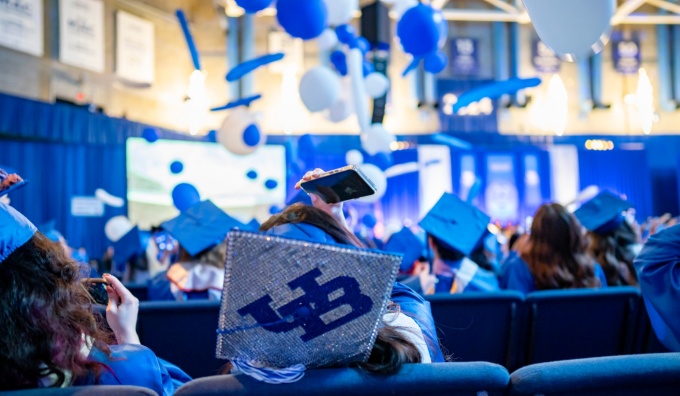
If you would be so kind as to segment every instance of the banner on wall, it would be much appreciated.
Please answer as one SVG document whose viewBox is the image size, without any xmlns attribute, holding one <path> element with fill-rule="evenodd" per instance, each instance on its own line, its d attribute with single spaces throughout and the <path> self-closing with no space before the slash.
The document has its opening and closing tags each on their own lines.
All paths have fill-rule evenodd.
<svg viewBox="0 0 680 396">
<path fill-rule="evenodd" d="M 488 214 L 494 221 L 507 222 L 517 221 L 518 217 L 519 201 L 519 196 L 515 176 L 515 170 L 514 159 L 512 155 L 497 155 L 495 154 L 486 156 L 486 167 L 487 175 L 486 179 L 485 206 Z"/>
<path fill-rule="evenodd" d="M 614 65 L 616 71 L 622 74 L 637 74 L 641 66 L 641 60 L 640 43 L 638 39 L 630 39 L 626 40 L 622 39 L 620 40 L 614 40 L 611 45 L 612 49 L 612 57 Z"/>
<path fill-rule="evenodd" d="M 59 40 L 59 59 L 62 63 L 97 72 L 103 72 L 105 67 L 104 38 L 104 8 L 102 0 L 59 0 L 60 33 Z"/>
<path fill-rule="evenodd" d="M 155 50 L 154 27 L 153 23 L 128 13 L 119 10 L 116 14 L 116 62 L 115 70 L 117 75 L 127 80 L 143 83 L 153 83 L 155 74 Z"/>
<path fill-rule="evenodd" d="M 5 0 L 0 2 L 0 45 L 22 52 L 37 56 L 42 56 L 44 52 L 43 33 L 43 0 Z"/>
<path fill-rule="evenodd" d="M 479 75 L 480 71 L 479 54 L 478 50 L 479 46 L 479 43 L 477 39 L 466 37 L 460 37 L 451 39 L 451 54 L 450 65 L 452 74 L 456 75 L 475 76 Z"/>
<path fill-rule="evenodd" d="M 459 133 L 464 132 L 477 133 L 481 132 L 494 133 L 498 133 L 497 110 L 497 101 L 485 98 L 474 104 L 469 106 L 463 111 L 455 113 L 453 108 L 459 96 L 468 91 L 492 82 L 492 80 L 437 79 L 437 84 L 438 102 L 439 106 L 440 130 L 445 133 Z"/>
<path fill-rule="evenodd" d="M 537 72 L 548 74 L 554 74 L 559 72 L 561 68 L 561 61 L 552 49 L 551 49 L 539 39 L 535 39 L 532 44 L 532 64 Z"/>
</svg>

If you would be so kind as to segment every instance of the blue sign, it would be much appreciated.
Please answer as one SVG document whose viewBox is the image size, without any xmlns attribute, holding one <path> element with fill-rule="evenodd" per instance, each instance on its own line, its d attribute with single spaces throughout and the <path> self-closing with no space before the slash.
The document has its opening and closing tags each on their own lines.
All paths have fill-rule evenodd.
<svg viewBox="0 0 680 396">
<path fill-rule="evenodd" d="M 561 68 L 561 61 L 557 56 L 554 51 L 541 41 L 537 39 L 533 41 L 532 50 L 532 63 L 536 71 L 541 73 L 552 74 L 558 73 Z"/>
<path fill-rule="evenodd" d="M 486 210 L 488 214 L 492 219 L 503 223 L 516 221 L 518 217 L 519 201 L 519 196 L 515 176 L 515 169 L 513 156 L 509 154 L 493 154 L 486 157 L 486 180 L 485 203 Z"/>
<path fill-rule="evenodd" d="M 459 37 L 451 40 L 451 52 L 450 65 L 452 74 L 456 75 L 475 76 L 479 75 L 480 71 L 479 54 L 478 49 L 479 47 L 477 39 L 466 37 Z"/>
<path fill-rule="evenodd" d="M 445 133 L 460 133 L 464 132 L 477 133 L 483 132 L 490 133 L 498 133 L 497 110 L 497 100 L 486 98 L 474 103 L 459 111 L 452 110 L 462 94 L 466 92 L 492 82 L 492 80 L 439 79 L 437 82 L 437 91 L 439 95 L 439 108 L 440 130 Z"/>
<path fill-rule="evenodd" d="M 612 42 L 612 49 L 613 53 L 612 56 L 615 69 L 622 74 L 637 74 L 641 65 L 640 41 L 636 39 L 629 40 L 618 40 Z"/>
</svg>

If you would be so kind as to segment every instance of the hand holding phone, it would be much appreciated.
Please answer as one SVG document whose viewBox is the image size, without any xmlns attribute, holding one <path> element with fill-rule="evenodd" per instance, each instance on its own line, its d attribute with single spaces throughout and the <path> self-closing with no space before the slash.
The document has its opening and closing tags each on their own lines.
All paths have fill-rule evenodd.
<svg viewBox="0 0 680 396">
<path fill-rule="evenodd" d="M 373 183 L 355 166 L 349 166 L 324 173 L 319 169 L 315 170 L 312 175 L 306 174 L 302 181 L 298 183 L 301 188 L 310 195 L 314 194 L 320 198 L 326 203 L 331 204 L 335 204 L 346 201 L 372 195 L 376 193 L 376 189 Z"/>
</svg>

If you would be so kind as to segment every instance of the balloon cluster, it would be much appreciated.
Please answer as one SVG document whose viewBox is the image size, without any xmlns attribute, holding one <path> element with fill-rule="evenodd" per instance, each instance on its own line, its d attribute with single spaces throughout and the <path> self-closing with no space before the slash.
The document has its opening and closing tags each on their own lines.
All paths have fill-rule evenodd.
<svg viewBox="0 0 680 396">
<path fill-rule="evenodd" d="M 430 73 L 437 74 L 443 71 L 448 63 L 448 56 L 441 50 L 445 44 L 448 36 L 448 24 L 441 12 L 426 4 L 420 3 L 404 11 L 397 25 L 397 35 L 404 51 L 413 56 L 413 62 L 405 69 L 404 76 L 417 67 L 423 60 L 425 70 Z"/>
</svg>

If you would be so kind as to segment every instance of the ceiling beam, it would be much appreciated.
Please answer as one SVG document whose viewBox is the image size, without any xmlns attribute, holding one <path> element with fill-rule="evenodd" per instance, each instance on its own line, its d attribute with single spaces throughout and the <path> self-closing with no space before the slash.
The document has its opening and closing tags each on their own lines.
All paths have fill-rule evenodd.
<svg viewBox="0 0 680 396">
<path fill-rule="evenodd" d="M 680 5 L 663 0 L 647 0 L 648 3 L 662 9 L 678 14 L 680 14 Z"/>
<path fill-rule="evenodd" d="M 625 3 L 618 7 L 612 19 L 612 24 L 615 25 L 620 24 L 622 20 L 628 16 L 642 5 L 646 3 L 646 0 L 629 0 L 625 2 Z"/>
<path fill-rule="evenodd" d="M 500 9 L 509 13 L 518 14 L 519 10 L 515 7 L 512 5 L 507 3 L 503 0 L 483 0 L 486 2 Z"/>
</svg>

